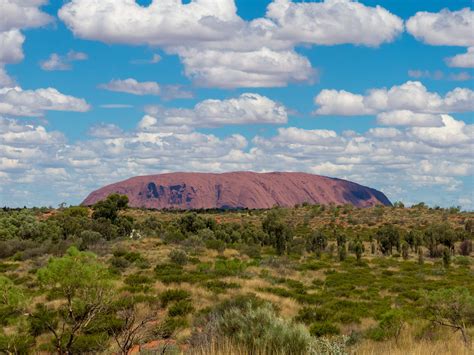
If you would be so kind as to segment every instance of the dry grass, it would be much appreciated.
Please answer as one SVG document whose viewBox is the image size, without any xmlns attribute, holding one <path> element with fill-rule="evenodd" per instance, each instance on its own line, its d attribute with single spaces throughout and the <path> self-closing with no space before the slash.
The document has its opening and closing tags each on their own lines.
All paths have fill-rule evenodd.
<svg viewBox="0 0 474 355">
<path fill-rule="evenodd" d="M 402 331 L 398 341 L 394 339 L 382 342 L 377 342 L 369 340 L 364 340 L 352 349 L 351 353 L 355 355 L 470 355 L 474 354 L 474 346 L 466 347 L 459 335 L 451 332 L 445 332 L 441 338 L 436 340 L 418 339 L 415 337 L 413 329 L 407 328 Z"/>
<path fill-rule="evenodd" d="M 185 353 L 188 355 L 246 355 L 250 354 L 255 355 L 285 355 L 285 352 L 272 351 L 271 353 L 263 351 L 258 349 L 254 349 L 250 352 L 248 348 L 235 344 L 226 338 L 216 340 L 212 340 L 209 344 L 203 345 L 199 347 L 195 347 L 190 349 Z"/>
</svg>

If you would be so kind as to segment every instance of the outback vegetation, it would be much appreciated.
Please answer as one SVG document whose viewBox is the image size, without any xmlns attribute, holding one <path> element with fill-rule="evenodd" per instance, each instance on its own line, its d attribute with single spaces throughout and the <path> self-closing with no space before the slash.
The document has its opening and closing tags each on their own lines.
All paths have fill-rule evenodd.
<svg viewBox="0 0 474 355">
<path fill-rule="evenodd" d="M 92 207 L 0 209 L 0 352 L 18 354 L 39 352 L 65 354 L 87 353 L 240 354 L 468 354 L 473 352 L 474 320 L 473 248 L 474 214 L 457 209 L 430 208 L 422 203 L 406 209 L 400 202 L 393 206 L 356 209 L 349 205 L 335 206 L 305 205 L 264 210 L 178 212 L 128 209 L 126 196 L 112 195 Z"/>
</svg>

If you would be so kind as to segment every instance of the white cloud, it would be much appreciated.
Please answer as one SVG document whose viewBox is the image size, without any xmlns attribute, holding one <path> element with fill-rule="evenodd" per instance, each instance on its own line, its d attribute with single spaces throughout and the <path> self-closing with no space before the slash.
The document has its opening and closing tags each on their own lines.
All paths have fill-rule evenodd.
<svg viewBox="0 0 474 355">
<path fill-rule="evenodd" d="M 105 89 L 110 91 L 121 92 L 127 93 L 135 95 L 160 95 L 161 89 L 158 83 L 149 81 L 147 82 L 138 82 L 136 79 L 130 78 L 123 80 L 117 79 L 110 82 L 106 84 L 99 85 L 100 88 Z"/>
<path fill-rule="evenodd" d="M 19 116 L 42 116 L 44 112 L 49 110 L 56 111 L 70 111 L 83 112 L 88 111 L 90 107 L 85 100 L 64 94 L 53 88 L 40 89 L 34 90 L 23 90 L 18 87 L 0 89 L 0 114 Z"/>
<path fill-rule="evenodd" d="M 449 67 L 474 68 L 474 11 L 467 7 L 457 11 L 452 11 L 445 9 L 437 13 L 423 12 L 418 12 L 406 22 L 407 31 L 420 41 L 432 45 L 439 45 L 468 47 L 466 53 L 456 55 L 445 60 Z M 462 75 L 458 74 L 457 78 L 467 78 L 467 73 Z M 456 80 L 456 75 L 454 75 L 452 80 Z"/>
<path fill-rule="evenodd" d="M 368 134 L 369 135 L 376 138 L 383 138 L 390 139 L 395 138 L 401 136 L 401 132 L 398 129 L 394 128 L 382 128 L 376 127 L 378 128 L 373 128 L 369 129 Z"/>
<path fill-rule="evenodd" d="M 474 68 L 474 47 L 468 47 L 466 53 L 457 55 L 446 59 L 447 64 L 451 67 L 468 68 Z"/>
<path fill-rule="evenodd" d="M 161 85 L 156 82 L 149 81 L 145 82 L 139 82 L 135 79 L 129 78 L 123 80 L 115 79 L 106 84 L 99 85 L 99 88 L 105 89 L 110 91 L 127 93 L 142 96 L 146 95 L 161 96 L 164 100 L 183 99 L 188 99 L 194 97 L 193 93 L 181 85 Z"/>
<path fill-rule="evenodd" d="M 151 59 L 144 59 L 132 60 L 131 63 L 134 64 L 155 64 L 160 62 L 162 58 L 160 55 L 155 53 L 153 55 Z"/>
<path fill-rule="evenodd" d="M 217 50 L 201 50 L 193 48 L 180 51 L 179 55 L 185 67 L 185 74 L 193 80 L 197 85 L 207 87 L 233 88 L 238 87 L 277 87 L 284 86 L 289 82 L 297 82 L 310 81 L 315 78 L 316 73 L 308 59 L 292 51 L 275 51 L 264 47 L 257 50 L 244 52 L 227 50 L 223 51 Z"/>
<path fill-rule="evenodd" d="M 441 80 L 445 79 L 453 81 L 467 81 L 472 79 L 472 76 L 467 72 L 449 73 L 445 73 L 441 70 L 437 70 L 432 72 L 427 70 L 408 70 L 408 76 L 415 79 L 426 78 L 434 80 Z"/>
<path fill-rule="evenodd" d="M 326 176 L 339 176 L 342 174 L 350 173 L 350 171 L 354 168 L 354 164 L 336 164 L 329 162 L 324 162 L 319 164 L 315 165 L 310 168 L 310 172 L 314 173 L 315 174 Z"/>
<path fill-rule="evenodd" d="M 107 139 L 114 138 L 123 137 L 125 134 L 121 128 L 113 124 L 100 123 L 102 124 L 95 125 L 91 127 L 88 131 L 88 133 L 91 137 L 100 138 L 109 138 Z"/>
<path fill-rule="evenodd" d="M 179 108 L 171 109 L 158 106 L 150 106 L 146 107 L 147 115 L 142 120 L 139 126 L 146 130 L 161 130 L 164 126 L 181 128 L 186 127 L 214 127 L 231 124 L 233 125 L 244 124 L 281 124 L 287 122 L 288 114 L 286 108 L 282 105 L 273 101 L 267 97 L 256 94 L 248 93 L 243 93 L 239 97 L 223 100 L 205 100 L 195 105 L 193 109 L 185 109 Z"/>
<path fill-rule="evenodd" d="M 392 41 L 403 29 L 403 21 L 381 7 L 369 7 L 350 0 L 327 0 L 321 3 L 301 4 L 278 0 L 269 5 L 266 17 L 246 21 L 238 16 L 234 0 L 195 0 L 185 4 L 179 1 L 155 0 L 145 8 L 130 0 L 71 0 L 60 9 L 59 16 L 77 37 L 110 43 L 143 44 L 162 47 L 167 53 L 177 54 L 185 67 L 185 74 L 192 79 L 196 85 L 227 88 L 242 87 L 264 87 L 283 86 L 294 81 L 313 81 L 315 72 L 308 59 L 295 52 L 294 47 L 304 43 L 330 45 L 345 43 L 373 46 Z"/>
<path fill-rule="evenodd" d="M 412 78 L 418 79 L 423 78 L 428 78 L 436 80 L 440 80 L 444 78 L 444 74 L 442 71 L 438 70 L 431 72 L 427 70 L 408 70 L 408 76 Z"/>
<path fill-rule="evenodd" d="M 458 121 L 448 115 L 442 115 L 443 126 L 439 127 L 413 127 L 410 132 L 413 136 L 430 145 L 443 147 L 444 146 L 450 146 L 463 144 L 469 142 L 474 143 L 466 130 L 466 124 L 462 121 Z"/>
<path fill-rule="evenodd" d="M 20 31 L 15 29 L 10 31 L 0 32 L 0 63 L 3 64 L 12 63 L 16 63 L 22 60 L 24 56 L 23 53 L 22 46 L 25 39 L 23 35 Z"/>
<path fill-rule="evenodd" d="M 0 22 L 0 31 L 7 31 L 11 29 L 28 28 L 43 26 L 51 21 L 53 19 L 48 15 L 40 11 L 39 7 L 48 2 L 45 0 L 0 0 L 0 7 L 2 10 L 2 19 Z"/>
<path fill-rule="evenodd" d="M 110 109 L 116 109 L 127 108 L 131 108 L 135 107 L 133 105 L 125 104 L 104 104 L 100 105 L 101 108 Z"/>
<path fill-rule="evenodd" d="M 441 115 L 436 114 L 422 113 L 417 113 L 407 110 L 396 110 L 394 111 L 384 112 L 377 114 L 377 122 L 380 124 L 390 126 L 424 126 L 433 127 L 442 125 L 442 120 Z"/>
<path fill-rule="evenodd" d="M 277 37 L 297 43 L 311 43 L 321 45 L 329 45 L 349 43 L 358 45 L 377 46 L 385 42 L 392 42 L 403 30 L 403 21 L 398 17 L 392 14 L 381 6 L 369 7 L 357 2 L 346 0 L 328 0 L 321 2 L 297 3 L 287 0 L 275 0 L 268 7 L 266 16 L 277 23 Z"/>
<path fill-rule="evenodd" d="M 474 22 L 474 12 L 467 8 L 457 11 L 452 11 L 445 9 L 438 13 L 423 12 L 419 12 L 407 20 L 406 25 L 407 31 L 419 40 L 432 45 L 463 46 L 467 47 L 474 46 L 474 38 L 473 34 Z"/>
<path fill-rule="evenodd" d="M 2 66 L 0 64 L 0 88 L 5 87 L 10 87 L 15 85 L 15 81 L 11 78 Z"/>
<path fill-rule="evenodd" d="M 42 26 L 52 21 L 52 17 L 40 11 L 39 7 L 45 4 L 46 0 L 0 0 L 1 17 L 0 18 L 0 88 L 5 87 L 10 87 L 14 85 L 14 80 L 9 77 L 5 69 L 5 64 L 8 64 L 20 62 L 24 57 L 22 45 L 26 39 L 20 30 L 24 28 L 29 28 Z"/>
<path fill-rule="evenodd" d="M 89 59 L 86 53 L 73 51 L 71 49 L 65 56 L 61 56 L 56 53 L 52 53 L 48 59 L 44 61 L 40 62 L 40 66 L 43 70 L 48 71 L 57 71 L 72 70 L 72 63 L 75 61 L 81 61 Z"/>
<path fill-rule="evenodd" d="M 365 95 L 355 94 L 342 90 L 322 90 L 313 100 L 319 106 L 314 113 L 318 115 L 356 115 L 379 114 L 379 121 L 391 124 L 398 120 L 398 125 L 404 124 L 415 125 L 426 125 L 428 121 L 434 120 L 432 114 L 463 112 L 469 112 L 474 110 L 474 92 L 466 88 L 456 88 L 442 97 L 438 93 L 429 92 L 423 84 L 417 81 L 409 81 L 404 84 L 387 89 L 370 89 Z"/>
<path fill-rule="evenodd" d="M 314 99 L 314 103 L 320 107 L 314 113 L 321 115 L 355 115 L 372 114 L 376 111 L 370 108 L 367 108 L 364 102 L 364 96 L 348 92 L 344 90 L 332 90 L 324 89 Z"/>
</svg>

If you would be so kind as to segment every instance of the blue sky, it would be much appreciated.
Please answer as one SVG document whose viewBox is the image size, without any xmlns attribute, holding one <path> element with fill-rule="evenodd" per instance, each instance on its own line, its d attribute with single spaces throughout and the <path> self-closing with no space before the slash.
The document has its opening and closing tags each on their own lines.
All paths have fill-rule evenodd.
<svg viewBox="0 0 474 355">
<path fill-rule="evenodd" d="M 302 2 L 285 0 L 263 1 L 202 0 L 188 1 L 164 0 L 144 1 L 120 0 L 24 1 L 0 0 L 0 9 L 9 15 L 0 21 L 0 206 L 56 205 L 63 201 L 77 205 L 92 189 L 132 176 L 172 171 L 187 171 L 278 170 L 301 171 L 344 178 L 382 190 L 391 200 L 445 206 L 460 205 L 471 210 L 474 205 L 472 169 L 473 135 L 474 16 L 470 1 L 366 1 L 334 0 Z"/>
</svg>

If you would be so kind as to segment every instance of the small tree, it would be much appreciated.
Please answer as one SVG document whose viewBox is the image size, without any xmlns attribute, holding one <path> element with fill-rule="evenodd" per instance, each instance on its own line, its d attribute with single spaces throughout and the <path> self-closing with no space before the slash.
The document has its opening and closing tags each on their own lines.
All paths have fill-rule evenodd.
<svg viewBox="0 0 474 355">
<path fill-rule="evenodd" d="M 262 223 L 262 227 L 265 233 L 267 233 L 269 238 L 270 244 L 272 244 L 279 255 L 282 255 L 286 252 L 288 243 L 292 237 L 292 233 L 291 229 L 285 221 L 278 215 L 277 211 L 271 211 L 263 221 Z"/>
<path fill-rule="evenodd" d="M 424 257 L 422 248 L 420 247 L 418 250 L 418 263 L 419 265 L 423 265 L 424 263 Z"/>
<path fill-rule="evenodd" d="M 326 249 L 328 243 L 328 239 L 324 232 L 319 230 L 315 230 L 308 239 L 307 242 L 307 250 L 311 252 L 315 252 L 318 257 L 320 256 L 322 251 Z"/>
<path fill-rule="evenodd" d="M 74 343 L 77 338 L 90 322 L 103 312 L 108 302 L 111 289 L 110 277 L 107 270 L 102 264 L 98 263 L 94 254 L 79 251 L 72 246 L 63 258 L 52 258 L 46 266 L 38 271 L 38 279 L 43 287 L 56 297 L 63 301 L 56 307 L 48 307 L 45 311 L 53 313 L 57 317 L 43 317 L 37 314 L 32 314 L 33 317 L 52 333 L 56 349 L 59 354 L 71 354 Z"/>
<path fill-rule="evenodd" d="M 141 341 L 147 334 L 147 325 L 156 320 L 156 312 L 148 308 L 140 309 L 140 303 L 132 297 L 124 297 L 114 303 L 113 307 L 115 312 L 115 317 L 118 322 L 118 326 L 111 324 L 108 330 L 112 335 L 119 349 L 121 354 L 126 355 L 133 346 Z"/>
<path fill-rule="evenodd" d="M 406 241 L 402 242 L 401 247 L 402 252 L 402 256 L 404 260 L 407 260 L 409 256 L 409 245 Z"/>
<path fill-rule="evenodd" d="M 451 261 L 451 254 L 449 249 L 445 247 L 443 250 L 443 264 L 445 268 L 449 268 Z"/>
<path fill-rule="evenodd" d="M 357 260 L 357 261 L 361 261 L 361 259 L 365 249 L 363 244 L 361 240 L 359 238 L 355 241 L 354 248 L 353 247 Z"/>
<path fill-rule="evenodd" d="M 472 251 L 472 242 L 473 241 L 465 239 L 467 240 L 462 241 L 460 245 L 460 254 L 464 256 L 469 256 Z"/>
<path fill-rule="evenodd" d="M 338 249 L 338 253 L 339 261 L 344 261 L 346 259 L 347 253 L 345 245 L 340 245 Z"/>
<path fill-rule="evenodd" d="M 427 319 L 437 325 L 451 328 L 455 331 L 459 331 L 461 334 L 464 342 L 467 346 L 470 341 L 467 331 L 467 327 L 474 325 L 474 298 L 466 288 L 453 288 L 451 289 L 442 289 L 431 292 L 425 295 L 425 312 Z"/>
<path fill-rule="evenodd" d="M 391 255 L 394 247 L 398 250 L 400 249 L 400 233 L 399 229 L 394 226 L 390 224 L 388 224 L 380 227 L 379 228 L 376 233 L 376 237 L 379 244 L 380 251 L 385 255 Z"/>
<path fill-rule="evenodd" d="M 126 195 L 115 194 L 111 194 L 104 200 L 98 201 L 93 207 L 94 211 L 92 217 L 95 219 L 104 218 L 110 220 L 113 224 L 117 219 L 118 215 L 118 211 L 125 209 L 128 205 L 129 200 Z"/>
<path fill-rule="evenodd" d="M 171 262 L 178 265 L 184 265 L 188 262 L 188 258 L 186 253 L 184 251 L 175 249 L 170 252 L 169 257 Z"/>
</svg>

